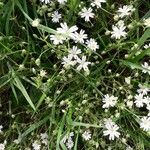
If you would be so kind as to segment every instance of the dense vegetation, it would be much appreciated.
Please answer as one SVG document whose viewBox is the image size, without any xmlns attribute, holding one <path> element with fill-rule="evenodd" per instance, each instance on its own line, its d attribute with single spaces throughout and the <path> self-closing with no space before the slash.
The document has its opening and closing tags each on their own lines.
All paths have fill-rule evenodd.
<svg viewBox="0 0 150 150">
<path fill-rule="evenodd" d="M 85 0 L 1 0 L 0 3 L 0 103 L 0 150 L 56 150 L 66 149 L 79 150 L 150 150 L 150 44 L 150 2 L 147 0 Z"/>
</svg>

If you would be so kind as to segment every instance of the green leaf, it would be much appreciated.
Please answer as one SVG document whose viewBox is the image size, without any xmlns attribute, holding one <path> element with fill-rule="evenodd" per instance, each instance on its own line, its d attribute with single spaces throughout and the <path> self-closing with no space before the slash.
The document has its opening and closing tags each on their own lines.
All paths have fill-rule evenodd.
<svg viewBox="0 0 150 150">
<path fill-rule="evenodd" d="M 6 76 L 2 76 L 0 79 L 0 89 L 4 86 L 8 84 L 11 80 L 11 78 L 8 78 L 8 75 L 4 75 Z"/>
<path fill-rule="evenodd" d="M 38 102 L 37 107 L 36 105 L 36 110 L 39 108 L 43 101 L 47 96 L 45 93 L 43 93 Z"/>
<path fill-rule="evenodd" d="M 48 121 L 50 117 L 48 116 L 45 117 L 45 118 L 40 121 L 36 123 L 31 125 L 30 128 L 27 129 L 24 133 L 20 135 L 19 139 L 23 139 L 24 138 L 33 131 Z"/>
<path fill-rule="evenodd" d="M 141 20 L 146 19 L 150 17 L 150 9 L 142 18 L 143 19 Z"/>
<path fill-rule="evenodd" d="M 14 80 L 16 84 L 15 84 L 17 87 L 22 93 L 30 105 L 33 109 L 35 112 L 36 110 L 36 109 L 34 105 L 27 92 L 25 88 L 20 80 L 16 75 L 14 79 Z"/>
<path fill-rule="evenodd" d="M 131 68 L 132 69 L 137 69 L 141 70 L 150 71 L 149 69 L 144 68 L 136 63 L 131 62 L 127 61 L 124 61 L 123 59 L 122 64 L 123 64 Z"/>
<path fill-rule="evenodd" d="M 137 43 L 140 48 L 143 44 L 144 46 L 144 44 L 149 37 L 150 39 L 150 28 L 147 28 L 143 35 L 142 36 L 139 40 L 138 43 Z M 135 49 L 137 50 L 133 50 L 129 58 L 130 59 L 132 59 L 132 56 L 136 55 L 134 54 L 140 49 Z M 136 59 L 133 59 L 134 62 L 137 58 L 134 58 Z M 142 56 L 144 54 L 140 55 Z M 146 52 L 147 54 L 147 51 Z M 141 58 L 142 58 L 143 57 L 141 57 Z"/>
<path fill-rule="evenodd" d="M 133 62 L 137 62 L 142 59 L 143 59 L 144 56 L 148 55 L 149 57 L 150 53 L 150 48 L 143 50 L 139 55 L 135 56 L 132 60 Z"/>
<path fill-rule="evenodd" d="M 140 39 L 139 39 L 138 43 L 137 43 L 140 48 L 144 43 L 150 36 L 150 28 L 148 28 L 144 33 Z"/>
<path fill-rule="evenodd" d="M 10 85 L 15 98 L 17 100 L 17 104 L 19 102 L 15 88 L 13 84 L 11 82 Z"/>
<path fill-rule="evenodd" d="M 62 120 L 60 124 L 57 137 L 56 148 L 58 150 L 60 150 L 60 147 L 59 146 L 61 141 L 61 137 L 65 123 L 66 113 L 64 113 Z"/>
<path fill-rule="evenodd" d="M 11 14 L 14 8 L 14 4 L 12 3 L 10 3 L 10 7 L 9 7 L 7 16 L 6 21 L 5 27 L 6 33 L 7 36 L 9 33 L 10 25 L 9 24 L 11 16 Z"/>
</svg>

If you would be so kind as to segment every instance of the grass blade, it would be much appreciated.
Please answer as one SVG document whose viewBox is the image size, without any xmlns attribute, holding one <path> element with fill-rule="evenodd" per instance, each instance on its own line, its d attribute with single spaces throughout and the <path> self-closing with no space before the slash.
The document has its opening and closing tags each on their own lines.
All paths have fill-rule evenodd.
<svg viewBox="0 0 150 150">
<path fill-rule="evenodd" d="M 33 109 L 35 112 L 36 110 L 36 109 L 34 105 L 27 92 L 25 88 L 19 78 L 16 76 L 14 79 L 15 82 L 17 87 L 21 92 L 24 96 L 30 105 Z"/>
<path fill-rule="evenodd" d="M 23 139 L 24 138 L 33 131 L 48 121 L 50 117 L 48 116 L 46 116 L 46 117 L 37 123 L 31 125 L 30 128 L 27 129 L 24 133 L 20 135 L 19 139 Z"/>
</svg>

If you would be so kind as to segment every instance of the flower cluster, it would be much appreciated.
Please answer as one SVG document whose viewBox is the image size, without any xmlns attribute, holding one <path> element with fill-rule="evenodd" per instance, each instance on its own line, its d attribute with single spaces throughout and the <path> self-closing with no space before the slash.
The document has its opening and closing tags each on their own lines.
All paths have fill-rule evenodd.
<svg viewBox="0 0 150 150">
<path fill-rule="evenodd" d="M 56 30 L 56 34 L 54 35 L 50 35 L 50 40 L 52 40 L 55 45 L 59 44 L 63 44 L 64 41 L 72 39 L 75 43 L 79 43 L 83 44 L 85 43 L 87 48 L 92 51 L 97 51 L 95 50 L 99 49 L 99 46 L 95 40 L 91 38 L 92 39 L 87 40 L 87 34 L 85 34 L 85 31 L 81 29 L 79 33 L 77 32 L 78 28 L 76 25 L 69 28 L 66 22 L 65 23 L 61 23 L 61 28 L 57 28 Z M 68 55 L 63 57 L 62 59 L 62 63 L 65 68 L 67 68 L 74 65 L 78 64 L 77 69 L 79 72 L 82 69 L 87 72 L 89 72 L 88 65 L 92 63 L 87 61 L 86 62 L 86 57 L 82 52 L 77 46 L 73 46 L 71 50 L 70 48 L 68 51 Z"/>
<path fill-rule="evenodd" d="M 126 38 L 127 34 L 126 29 L 127 28 L 125 24 L 123 19 L 126 17 L 131 16 L 131 15 L 135 10 L 135 8 L 131 5 L 127 6 L 129 5 L 123 5 L 125 6 L 121 7 L 117 10 L 117 14 L 114 16 L 114 20 L 117 20 L 118 22 L 114 25 L 112 25 L 112 31 L 110 32 L 111 34 L 111 38 L 117 39 Z M 107 34 L 109 34 L 108 30 L 106 33 Z M 118 19 L 119 19 L 121 20 L 118 21 Z"/>
<path fill-rule="evenodd" d="M 2 124 L 0 124 L 0 150 L 11 149 L 39 150 L 50 149 L 66 149 L 70 150 L 77 149 L 95 149 L 110 150 L 114 149 L 123 150 L 148 150 L 150 147 L 149 139 L 150 135 L 150 87 L 149 83 L 150 71 L 149 51 L 150 47 L 149 37 L 150 19 L 147 8 L 148 2 L 144 1 L 123 1 L 99 0 L 30 0 L 28 3 L 17 1 L 15 9 L 9 9 L 12 3 L 8 1 L 6 6 L 2 8 L 4 2 L 0 2 L 0 13 L 3 15 L 1 23 L 3 25 L 0 29 L 1 36 L 0 37 L 1 50 L 0 59 L 0 85 L 1 89 L 0 96 L 0 114 L 2 117 Z M 146 7 L 141 11 L 142 6 Z M 14 14 L 21 17 L 14 17 Z M 18 28 L 13 28 L 16 24 Z M 7 22 L 10 17 L 11 21 Z M 11 26 L 11 30 L 7 29 Z M 144 17 L 141 16 L 145 13 Z"/>
<path fill-rule="evenodd" d="M 63 137 L 62 141 L 65 145 L 66 143 L 66 145 L 68 149 L 72 149 L 74 145 L 73 139 L 72 139 L 74 135 L 74 133 L 72 132 L 68 134 Z"/>
<path fill-rule="evenodd" d="M 142 85 L 139 85 L 140 88 L 137 90 L 138 95 L 137 93 L 135 96 L 135 101 L 136 107 L 138 107 L 139 108 L 144 106 L 145 104 L 147 108 L 149 111 L 150 105 L 150 97 L 147 95 L 150 90 L 150 89 Z"/>
<path fill-rule="evenodd" d="M 46 133 L 41 133 L 40 135 L 40 139 L 39 140 L 35 140 L 32 144 L 32 146 L 33 150 L 41 150 L 42 146 L 43 143 L 44 146 L 48 146 L 48 134 Z"/>
</svg>

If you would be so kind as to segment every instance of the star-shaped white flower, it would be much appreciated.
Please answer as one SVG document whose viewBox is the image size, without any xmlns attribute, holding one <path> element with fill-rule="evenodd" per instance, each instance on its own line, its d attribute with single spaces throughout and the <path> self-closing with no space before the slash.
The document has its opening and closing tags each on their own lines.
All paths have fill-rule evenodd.
<svg viewBox="0 0 150 150">
<path fill-rule="evenodd" d="M 146 73 L 150 74 L 150 67 L 148 63 L 146 62 L 145 61 L 143 65 L 142 63 L 142 67 L 145 68 L 141 71 L 144 73 Z"/>
<path fill-rule="evenodd" d="M 58 13 L 58 11 L 54 11 L 52 15 L 52 22 L 56 23 L 59 22 L 59 21 L 61 18 L 62 17 L 61 14 Z"/>
<path fill-rule="evenodd" d="M 85 6 L 81 11 L 80 13 L 79 11 L 79 16 L 80 14 L 81 18 L 84 18 L 86 22 L 89 22 L 90 20 L 90 18 L 94 18 L 94 13 L 92 12 L 92 8 L 91 7 L 87 9 Z"/>
<path fill-rule="evenodd" d="M 84 40 L 87 39 L 87 34 L 85 34 L 85 31 L 81 29 L 79 33 L 77 32 L 75 32 L 74 37 L 75 42 L 84 43 Z"/>
<path fill-rule="evenodd" d="M 106 0 L 94 0 L 91 4 L 91 6 L 94 6 L 92 7 L 96 6 L 97 8 L 101 8 L 101 3 L 106 3 Z"/>
<path fill-rule="evenodd" d="M 66 0 L 57 0 L 60 4 L 63 4 L 68 1 Z"/>
<path fill-rule="evenodd" d="M 78 72 L 79 71 L 82 69 L 87 72 L 89 72 L 88 65 L 92 63 L 91 62 L 87 62 L 86 60 L 86 56 L 82 56 L 82 59 L 78 58 L 77 59 L 77 63 L 79 63 L 78 67 L 77 68 Z"/>
<path fill-rule="evenodd" d="M 145 131 L 150 131 L 150 117 L 144 116 L 145 117 L 141 118 L 140 123 L 140 128 L 141 128 Z"/>
<path fill-rule="evenodd" d="M 78 54 L 81 54 L 81 49 L 77 49 L 79 48 L 77 46 L 73 46 L 72 49 L 70 49 L 68 50 L 69 54 L 68 56 L 72 58 L 77 59 L 78 58 Z"/>
<path fill-rule="evenodd" d="M 86 131 L 82 134 L 83 139 L 86 141 L 90 140 L 91 138 L 91 132 L 88 130 Z"/>
<path fill-rule="evenodd" d="M 143 96 L 143 94 L 139 93 L 141 94 L 137 94 L 133 97 L 135 98 L 135 102 L 134 102 L 137 108 L 138 107 L 139 108 L 144 106 L 145 102 L 145 100 Z"/>
<path fill-rule="evenodd" d="M 124 6 L 119 8 L 118 11 L 117 11 L 120 18 L 124 18 L 123 17 L 131 15 L 134 10 L 136 9 L 132 7 L 134 6 L 131 5 L 127 6 L 129 5 L 124 5 Z"/>
<path fill-rule="evenodd" d="M 93 51 L 96 51 L 96 49 L 99 49 L 99 46 L 95 40 L 96 39 L 92 39 L 91 37 L 91 39 L 86 41 L 86 43 L 87 47 Z"/>
<path fill-rule="evenodd" d="M 78 27 L 75 25 L 71 27 L 68 27 L 67 23 L 65 22 L 60 24 L 61 28 L 57 28 L 57 33 L 61 34 L 67 38 L 73 38 L 74 40 L 74 32 L 78 30 Z"/>
<path fill-rule="evenodd" d="M 104 136 L 108 136 L 109 134 L 109 140 L 113 140 L 116 138 L 114 137 L 119 138 L 120 133 L 118 131 L 119 128 L 118 125 L 117 125 L 113 122 L 111 120 L 110 124 L 109 122 L 106 124 L 105 125 L 106 130 L 103 131 Z"/>
<path fill-rule="evenodd" d="M 41 148 L 41 144 L 39 144 L 39 143 L 36 139 L 36 141 L 33 142 L 35 143 L 32 143 L 33 150 L 40 150 Z"/>
<path fill-rule="evenodd" d="M 121 37 L 125 37 L 124 38 L 127 36 L 127 32 L 125 30 L 126 28 L 122 22 L 118 22 L 118 24 L 117 25 L 113 25 L 112 28 L 113 32 L 112 30 L 111 35 L 112 33 L 111 37 L 117 39 L 121 39 Z"/>
<path fill-rule="evenodd" d="M 144 22 L 144 24 L 147 28 L 150 27 L 150 17 L 148 18 L 143 20 Z"/>
<path fill-rule="evenodd" d="M 104 97 L 102 101 L 104 103 L 102 107 L 105 108 L 114 107 L 116 105 L 118 98 L 119 97 L 116 97 L 112 96 L 114 95 L 110 96 L 107 94 L 105 95 L 104 96 Z"/>
<path fill-rule="evenodd" d="M 65 55 L 62 60 L 63 60 L 62 63 L 65 68 L 67 68 L 71 66 L 74 66 L 76 63 L 76 61 L 72 60 L 72 57 L 68 55 L 67 58 Z"/>
<path fill-rule="evenodd" d="M 66 38 L 61 34 L 57 34 L 53 35 L 50 35 L 50 40 L 54 42 L 53 43 L 54 45 L 63 44 L 63 43 Z"/>
</svg>

